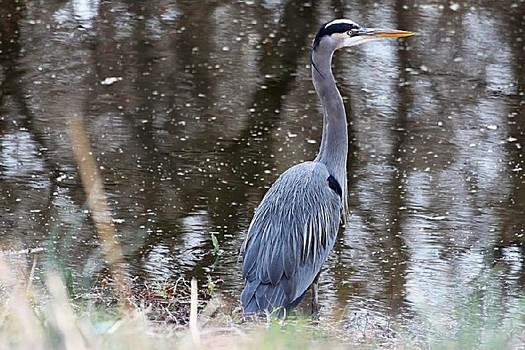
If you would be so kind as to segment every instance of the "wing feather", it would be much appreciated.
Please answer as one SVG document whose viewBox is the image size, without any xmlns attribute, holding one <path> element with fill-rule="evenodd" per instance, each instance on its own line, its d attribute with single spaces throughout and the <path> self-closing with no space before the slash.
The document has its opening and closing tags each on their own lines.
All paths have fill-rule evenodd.
<svg viewBox="0 0 525 350">
<path fill-rule="evenodd" d="M 342 198 L 330 188 L 327 180 L 330 175 L 323 164 L 316 162 L 306 162 L 295 166 L 284 172 L 267 193 L 256 210 L 243 247 L 243 276 L 246 282 L 246 286 L 241 298 L 245 311 L 252 312 L 270 310 L 280 307 L 289 308 L 297 303 L 311 284 L 329 255 L 335 241 L 341 218 Z"/>
</svg>

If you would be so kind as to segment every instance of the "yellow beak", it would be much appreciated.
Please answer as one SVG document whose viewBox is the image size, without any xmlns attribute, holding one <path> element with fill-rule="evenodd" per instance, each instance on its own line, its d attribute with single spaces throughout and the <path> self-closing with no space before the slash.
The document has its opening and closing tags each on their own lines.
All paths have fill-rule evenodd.
<svg viewBox="0 0 525 350">
<path fill-rule="evenodd" d="M 415 33 L 413 32 L 398 30 L 390 29 L 368 28 L 366 30 L 366 34 L 364 35 L 368 35 L 381 38 L 396 38 L 409 37 L 415 35 Z"/>
</svg>

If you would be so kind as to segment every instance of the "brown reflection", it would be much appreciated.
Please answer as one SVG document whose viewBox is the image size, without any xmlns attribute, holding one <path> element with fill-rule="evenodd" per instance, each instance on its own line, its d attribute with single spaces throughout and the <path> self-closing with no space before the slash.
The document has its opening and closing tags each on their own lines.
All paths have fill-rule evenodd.
<svg viewBox="0 0 525 350">
<path fill-rule="evenodd" d="M 310 37 L 315 22 L 314 18 L 315 6 L 304 6 L 302 1 L 288 1 L 285 6 L 283 16 L 277 25 L 271 28 L 275 35 L 263 43 L 263 55 L 260 59 L 261 63 L 261 70 L 258 75 L 266 77 L 251 99 L 252 114 L 248 116 L 248 122 L 239 134 L 238 141 L 231 145 L 226 152 L 236 154 L 232 159 L 232 168 L 243 177 L 253 179 L 263 173 L 265 169 L 273 169 L 275 160 L 273 153 L 275 147 L 274 130 L 282 114 L 274 112 L 282 110 L 282 100 L 290 91 L 292 82 L 295 81 L 300 61 L 309 45 L 307 38 Z"/>
<path fill-rule="evenodd" d="M 405 181 L 406 173 L 410 171 L 410 163 L 406 156 L 407 143 L 411 135 L 410 124 L 408 120 L 408 115 L 413 106 L 413 91 L 410 84 L 412 79 L 408 72 L 407 68 L 411 67 L 412 58 L 406 45 L 400 42 L 400 49 L 396 52 L 399 64 L 397 70 L 399 74 L 396 95 L 388 98 L 397 101 L 395 123 L 389 131 L 393 135 L 387 139 L 392 141 L 392 152 L 388 157 L 388 164 L 395 170 L 381 175 L 386 176 L 390 175 L 383 195 L 387 212 L 377 210 L 369 211 L 359 204 L 360 199 L 356 198 L 356 202 L 351 204 L 351 210 L 359 212 L 365 223 L 364 229 L 370 235 L 371 240 L 365 243 L 372 252 L 371 258 L 379 267 L 380 276 L 373 276 L 374 281 L 379 281 L 386 286 L 386 290 L 381 290 L 382 297 L 388 304 L 389 314 L 394 317 L 405 311 L 407 305 L 405 299 L 405 289 L 407 264 L 410 258 L 404 236 L 405 212 L 401 209 L 406 206 L 405 199 L 406 185 Z M 348 302 L 352 303 L 350 296 L 362 294 L 367 287 L 361 283 L 354 283 L 346 288 L 342 282 L 348 279 L 348 275 L 354 273 L 341 265 L 333 269 L 335 284 L 341 286 L 336 291 L 340 305 L 344 305 Z M 359 172 L 359 163 L 355 161 L 359 151 L 356 147 L 355 137 L 352 137 L 349 164 L 349 192 L 359 191 L 354 187 L 359 179 L 352 175 Z M 395 23 L 393 27 L 414 30 L 411 18 L 412 14 L 402 9 L 403 1 L 397 1 L 395 8 Z M 347 247 L 340 240 L 336 245 L 335 249 L 338 253 L 338 260 L 343 260 L 351 247 Z M 358 115 L 353 115 L 348 101 L 346 105 L 350 124 L 351 135 L 354 135 L 352 119 L 363 117 Z M 376 142 L 389 142 L 386 140 L 376 140 Z M 382 81 L 377 84 L 386 84 L 388 81 Z M 366 1 L 361 4 L 366 9 Z M 355 234 L 349 230 L 348 235 Z M 355 317 L 352 313 L 348 317 Z"/>
<path fill-rule="evenodd" d="M 11 1 L 2 1 L 0 4 L 0 86 L 0 116 L 6 116 L 9 114 L 6 98 L 13 96 L 20 101 L 21 94 L 17 94 L 16 87 L 16 80 L 19 74 L 16 68 L 20 51 L 19 38 L 20 30 L 19 21 L 23 18 L 24 12 L 24 4 Z M 14 189 L 5 182 L 4 175 L 6 169 L 3 163 L 0 163 L 0 185 L 2 189 L 1 194 L 1 200 L 3 204 L 8 209 L 2 211 L 7 212 L 16 208 L 16 196 L 11 193 Z M 6 117 L 0 118 L 0 140 L 6 135 L 13 132 L 9 126 L 10 119 Z M 12 229 L 16 227 L 15 220 L 11 221 L 5 216 L 3 224 L 6 229 Z M 0 155 L 5 152 L 0 142 Z"/>
<path fill-rule="evenodd" d="M 2 113 L 16 120 L 10 119 L 18 125 L 20 130 L 27 130 L 32 136 L 32 141 L 35 142 L 42 158 L 51 175 L 56 175 L 50 177 L 51 182 L 56 185 L 55 179 L 58 172 L 58 167 L 53 158 L 49 153 L 45 135 L 38 127 L 35 127 L 35 116 L 27 105 L 26 97 L 28 93 L 25 86 L 20 81 L 24 71 L 24 64 L 20 61 L 23 57 L 22 48 L 20 41 L 20 33 L 21 29 L 20 22 L 24 20 L 26 15 L 26 8 L 25 1 L 6 1 L 0 2 L 0 28 L 1 32 L 0 49 L 0 63 L 3 69 L 4 79 L 1 81 L 0 106 Z M 8 108 L 5 104 L 8 98 L 12 98 L 15 109 Z M 1 118 L 0 124 L 4 124 L 9 119 Z"/>
<path fill-rule="evenodd" d="M 0 26 L 1 37 L 0 44 L 0 55 L 2 63 L 15 60 L 19 57 L 20 49 L 19 37 L 20 33 L 20 27 L 19 22 L 24 17 L 25 9 L 25 1 L 2 1 L 0 4 L 0 17 L 1 21 Z"/>
<path fill-rule="evenodd" d="M 509 128 L 507 148 L 509 156 L 508 173 L 511 178 L 511 192 L 507 202 L 501 211 L 502 225 L 499 240 L 495 242 L 493 255 L 488 254 L 494 258 L 494 263 L 505 266 L 505 270 L 510 274 L 510 266 L 506 266 L 506 260 L 513 261 L 512 257 L 506 256 L 508 248 L 516 247 L 521 253 L 521 272 L 512 276 L 508 275 L 509 280 L 515 280 L 515 292 L 519 292 L 525 285 L 525 160 L 524 156 L 525 138 L 525 43 L 517 38 L 523 38 L 523 29 L 525 25 L 525 6 L 515 6 L 508 14 L 507 9 L 496 6 L 495 10 L 500 11 L 500 16 L 505 19 L 506 26 L 501 28 L 501 37 L 507 40 L 512 53 L 512 69 L 517 87 L 514 95 L 510 97 L 513 107 L 507 118 Z"/>
<path fill-rule="evenodd" d="M 242 231 L 246 227 L 254 205 L 260 199 L 269 180 L 260 181 L 255 187 L 253 183 L 267 169 L 273 169 L 275 143 L 273 131 L 282 115 L 274 112 L 282 109 L 282 99 L 288 94 L 295 79 L 311 34 L 314 21 L 315 6 L 304 6 L 302 1 L 287 1 L 282 6 L 283 12 L 278 23 L 270 20 L 275 14 L 259 5 L 254 10 L 257 15 L 257 31 L 260 35 L 260 71 L 254 76 L 245 78 L 253 81 L 263 77 L 262 83 L 250 98 L 242 115 L 232 116 L 231 121 L 243 125 L 232 139 L 230 135 L 237 125 L 227 125 L 225 129 L 210 126 L 206 133 L 199 135 L 196 131 L 188 136 L 192 142 L 181 141 L 181 122 L 190 123 L 192 118 L 197 117 L 204 123 L 211 117 L 217 101 L 206 97 L 214 95 L 221 78 L 213 68 L 221 44 L 215 42 L 217 3 L 181 2 L 179 19 L 174 26 L 167 52 L 161 57 L 149 47 L 159 45 L 144 38 L 147 29 L 144 24 L 158 16 L 152 7 L 137 6 L 131 7 L 134 17 L 144 18 L 133 25 L 135 41 L 122 43 L 113 39 L 120 30 L 117 26 L 119 13 L 110 11 L 111 4 L 103 3 L 101 10 L 101 17 L 97 24 L 97 30 L 114 34 L 100 36 L 93 59 L 97 68 L 97 82 L 108 76 L 123 76 L 131 82 L 124 95 L 116 90 L 118 102 L 124 106 L 122 114 L 130 134 L 125 134 L 128 157 L 119 160 L 107 175 L 115 193 L 123 184 L 122 173 L 135 184 L 121 194 L 132 193 L 131 198 L 120 198 L 116 210 L 122 216 L 130 205 L 141 214 L 138 219 L 131 219 L 130 229 L 144 224 L 143 242 L 135 236 L 136 248 L 127 253 L 137 275 L 147 278 L 143 264 L 160 246 L 169 247 L 175 260 L 178 251 L 187 244 L 188 235 L 183 232 L 181 221 L 200 210 L 206 211 L 207 221 L 201 243 L 194 248 L 198 254 L 184 266 L 169 266 L 172 273 L 186 273 L 201 276 L 215 263 L 208 231 L 217 231 L 222 246 L 228 249 L 228 256 L 221 258 L 231 264 L 235 263 L 240 237 L 227 239 L 222 236 Z M 122 51 L 137 52 L 132 61 L 124 60 L 114 48 L 123 45 Z M 201 176 L 195 169 L 206 168 L 213 165 L 212 176 Z M 174 63 L 168 72 L 159 70 L 164 59 Z M 110 162 L 115 155 L 107 152 L 100 158 L 104 164 Z M 176 175 L 185 167 L 191 167 L 191 173 L 184 177 Z M 152 73 L 157 73 L 158 84 L 152 84 Z M 167 140 L 158 134 L 166 130 L 170 136 Z M 240 22 L 235 28 L 241 32 L 245 29 Z M 195 151 L 195 159 L 183 155 Z M 241 284 L 230 277 L 227 283 Z M 105 110 L 107 106 L 97 105 L 97 109 Z M 166 97 L 159 96 L 162 91 L 167 91 Z M 140 164 L 140 169 L 134 168 L 135 162 Z M 199 21 L 195 20 L 195 13 L 199 13 Z M 158 110 L 159 106 L 166 106 L 165 110 Z M 236 99 L 230 95 L 221 98 Z M 170 264 L 170 260 L 165 260 L 162 264 Z M 233 19 L 218 18 L 227 22 Z M 227 33 L 234 38 L 237 33 Z M 133 193 L 135 187 L 142 191 Z M 247 112 L 251 106 L 255 111 Z M 171 178 L 167 183 L 163 178 Z"/>
<path fill-rule="evenodd" d="M 226 223 L 228 227 L 228 232 L 242 232 L 247 226 L 247 221 L 252 213 L 253 204 L 258 202 L 265 190 L 258 185 L 254 190 L 246 181 L 252 182 L 263 174 L 266 169 L 273 169 L 275 160 L 273 153 L 275 149 L 274 129 L 282 115 L 274 112 L 282 109 L 283 98 L 288 94 L 291 88 L 291 83 L 295 80 L 303 50 L 311 33 L 314 22 L 315 6 L 304 6 L 303 1 L 286 1 L 283 7 L 283 14 L 278 23 L 270 27 L 265 33 L 272 32 L 276 34 L 268 39 L 264 35 L 262 44 L 261 69 L 258 76 L 266 77 L 251 99 L 249 106 L 253 109 L 247 117 L 248 121 L 243 129 L 239 133 L 238 140 L 227 147 L 224 152 L 229 168 L 217 175 L 226 181 L 237 185 L 227 191 L 221 191 L 211 184 L 210 199 L 217 198 L 208 203 L 210 211 L 215 214 L 212 218 L 213 227 L 220 226 Z M 247 206 L 244 212 L 248 217 L 241 221 L 237 220 L 239 207 Z M 210 265 L 209 258 L 198 264 Z M 238 251 L 240 246 L 231 248 Z M 224 205 L 229 203 L 235 203 L 235 205 Z M 207 245 L 207 249 L 212 249 Z"/>
<path fill-rule="evenodd" d="M 411 78 L 407 72 L 411 65 L 410 50 L 402 44 L 398 51 L 399 63 L 399 77 L 397 93 L 397 118 L 394 128 L 392 154 L 390 158 L 390 163 L 395 170 L 392 174 L 389 199 L 391 211 L 386 219 L 389 224 L 387 230 L 384 250 L 388 256 L 381 269 L 384 274 L 384 280 L 388 282 L 389 289 L 387 292 L 390 297 L 389 301 L 393 316 L 398 315 L 405 304 L 405 288 L 407 269 L 410 258 L 405 240 L 404 230 L 405 224 L 405 212 L 401 209 L 406 207 L 405 193 L 408 189 L 406 188 L 405 175 L 410 171 L 406 156 L 407 142 L 410 136 L 410 126 L 408 122 L 408 115 L 413 106 L 413 92 L 410 84 Z M 396 28 L 411 28 L 411 15 L 403 9 L 404 1 L 396 1 L 395 9 L 396 13 Z"/>
<path fill-rule="evenodd" d="M 35 116 L 28 107 L 26 98 L 28 94 L 27 87 L 22 84 L 21 79 L 24 73 L 23 63 L 21 63 L 23 47 L 20 41 L 21 27 L 21 22 L 25 19 L 27 10 L 25 1 L 1 1 L 0 6 L 0 64 L 3 76 L 0 85 L 0 136 L 9 134 L 14 135 L 26 132 L 31 135 L 31 141 L 38 152 L 36 159 L 42 161 L 45 168 L 44 173 L 49 179 L 51 186 L 40 191 L 43 195 L 39 197 L 36 203 L 29 203 L 33 210 L 39 210 L 41 214 L 34 218 L 25 217 L 27 221 L 32 223 L 35 232 L 42 233 L 42 227 L 49 225 L 52 219 L 52 194 L 57 188 L 56 179 L 59 173 L 59 168 L 49 151 L 49 146 L 44 132 L 35 126 Z M 19 220 L 19 215 L 27 215 L 27 203 L 19 203 L 19 197 L 25 197 L 27 192 L 31 190 L 27 183 L 14 181 L 5 177 L 5 168 L 0 163 L 0 170 L 2 201 L 5 212 L 14 213 L 13 221 L 9 220 L 7 214 L 4 218 L 4 225 L 15 232 L 22 232 L 26 230 Z M 39 236 L 28 248 L 36 248 L 44 238 Z M 0 143 L 0 154 L 9 150 L 4 150 Z M 12 239 L 17 235 L 7 235 Z"/>
</svg>

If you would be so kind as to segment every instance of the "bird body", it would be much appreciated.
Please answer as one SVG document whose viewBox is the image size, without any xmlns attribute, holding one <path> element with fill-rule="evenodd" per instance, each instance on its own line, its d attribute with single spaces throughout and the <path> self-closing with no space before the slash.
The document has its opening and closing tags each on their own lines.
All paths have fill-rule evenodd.
<svg viewBox="0 0 525 350">
<path fill-rule="evenodd" d="M 243 274 L 246 280 L 246 286 L 241 297 L 245 313 L 249 313 L 281 307 L 288 310 L 300 301 L 318 273 L 333 247 L 340 222 L 342 205 L 340 185 L 330 174 L 325 165 L 317 161 L 310 161 L 293 166 L 281 175 L 269 190 L 257 208 L 249 230 L 243 262 Z"/>
<path fill-rule="evenodd" d="M 323 127 L 321 144 L 318 155 L 314 160 L 298 164 L 285 171 L 268 190 L 255 212 L 242 248 L 243 258 L 242 274 L 245 281 L 245 287 L 241 295 L 241 302 L 245 313 L 275 312 L 281 315 L 293 308 L 302 300 L 307 290 L 311 287 L 313 292 L 312 304 L 313 314 L 317 312 L 317 281 L 322 267 L 335 243 L 342 216 L 346 215 L 348 136 L 346 115 L 342 98 L 337 88 L 331 67 L 333 53 L 341 47 L 352 46 L 380 38 L 410 36 L 414 33 L 395 30 L 364 28 L 347 19 L 337 19 L 322 26 L 315 37 L 311 51 L 312 77 L 314 86 L 323 107 Z"/>
</svg>

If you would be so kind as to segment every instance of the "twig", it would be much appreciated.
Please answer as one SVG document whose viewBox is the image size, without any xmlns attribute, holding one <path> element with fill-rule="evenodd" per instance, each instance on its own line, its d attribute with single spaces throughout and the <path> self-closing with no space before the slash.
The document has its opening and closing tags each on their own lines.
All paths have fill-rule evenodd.
<svg viewBox="0 0 525 350">
<path fill-rule="evenodd" d="M 189 325 L 194 344 L 199 347 L 200 341 L 200 337 L 197 326 L 197 318 L 198 296 L 198 288 L 197 281 L 194 276 L 191 281 L 191 288 L 190 311 L 190 316 Z"/>
<path fill-rule="evenodd" d="M 28 293 L 30 290 L 32 286 L 32 282 L 34 278 L 34 274 L 36 269 L 37 256 L 35 254 L 34 256 L 33 263 L 31 268 L 28 280 L 26 289 L 26 293 Z"/>
<path fill-rule="evenodd" d="M 82 118 L 79 114 L 73 113 L 69 127 L 69 132 L 74 154 L 84 190 L 96 230 L 101 242 L 107 264 L 111 274 L 115 282 L 116 291 L 119 296 L 119 300 L 125 307 L 130 307 L 130 291 L 125 280 L 125 274 L 121 265 L 123 261 L 123 255 L 120 246 L 116 240 L 116 233 L 114 225 L 111 219 L 111 213 L 106 200 L 106 196 L 96 162 L 93 155 Z"/>
</svg>

